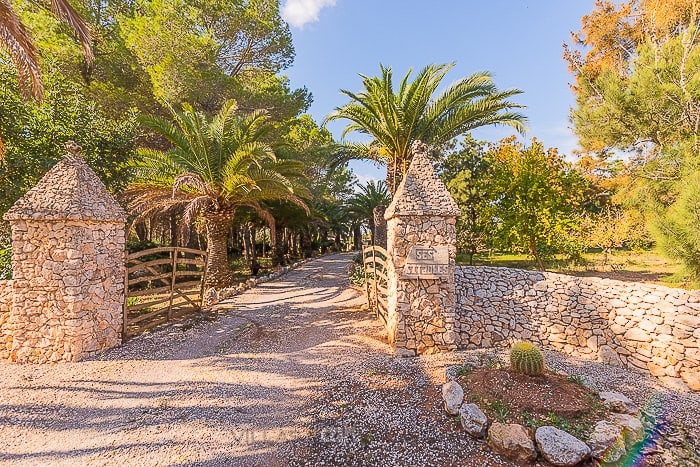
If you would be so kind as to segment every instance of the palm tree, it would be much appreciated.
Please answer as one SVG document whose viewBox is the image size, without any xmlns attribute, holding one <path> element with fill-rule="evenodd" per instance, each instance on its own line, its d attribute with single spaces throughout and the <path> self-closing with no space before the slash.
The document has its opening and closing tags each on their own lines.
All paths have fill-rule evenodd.
<svg viewBox="0 0 700 467">
<path fill-rule="evenodd" d="M 512 110 L 524 107 L 507 100 L 520 92 L 516 89 L 498 91 L 488 72 L 479 72 L 459 80 L 434 97 L 438 87 L 447 73 L 453 68 L 454 64 L 430 65 L 421 70 L 413 81 L 409 82 L 412 72 L 411 68 L 402 79 L 397 93 L 394 88 L 392 69 L 381 65 L 381 77 L 370 77 L 362 75 L 364 90 L 358 93 L 342 90 L 340 91 L 351 99 L 349 103 L 335 109 L 325 120 L 345 119 L 351 121 L 344 130 L 343 137 L 354 131 L 370 135 L 374 140 L 368 145 L 351 145 L 344 158 L 362 158 L 385 162 L 387 166 L 387 184 L 392 196 L 406 171 L 412 157 L 410 151 L 412 143 L 417 140 L 434 147 L 448 142 L 458 136 L 479 127 L 492 124 L 509 125 L 523 133 L 526 120 L 524 116 Z"/>
<path fill-rule="evenodd" d="M 31 36 L 8 0 L 0 0 L 0 46 L 8 51 L 17 70 L 20 88 L 26 96 L 31 96 L 41 101 L 43 94 L 43 87 L 39 65 L 38 52 Z M 66 0 L 50 0 L 50 8 L 56 16 L 71 26 L 82 46 L 84 55 L 89 64 L 93 58 L 91 46 L 91 34 L 89 28 Z"/>
<path fill-rule="evenodd" d="M 171 150 L 139 149 L 139 160 L 134 162 L 135 180 L 127 189 L 124 195 L 132 212 L 139 212 L 139 219 L 176 205 L 183 206 L 183 225 L 189 226 L 194 218 L 202 218 L 206 229 L 208 259 L 205 287 L 222 287 L 232 284 L 232 272 L 228 263 L 227 240 L 237 207 L 247 206 L 251 208 L 270 225 L 274 226 L 273 218 L 261 203 L 266 200 L 286 200 L 307 209 L 302 197 L 309 196 L 308 190 L 297 183 L 303 167 L 298 161 L 277 159 L 271 146 L 264 139 L 271 129 L 266 113 L 257 111 L 245 116 L 237 116 L 235 101 L 228 101 L 217 115 L 210 119 L 188 105 L 183 105 L 183 112 L 178 112 L 170 108 L 174 123 L 152 116 L 141 119 L 144 125 L 165 137 L 173 146 Z"/>
<path fill-rule="evenodd" d="M 375 233 L 374 216 L 374 209 L 379 206 L 387 206 L 391 200 L 385 183 L 381 181 L 376 182 L 370 179 L 365 186 L 359 186 L 359 192 L 355 193 L 353 197 L 348 200 L 347 205 L 348 212 L 362 222 L 366 222 L 370 230 L 372 238 L 372 243 L 374 244 Z"/>
</svg>

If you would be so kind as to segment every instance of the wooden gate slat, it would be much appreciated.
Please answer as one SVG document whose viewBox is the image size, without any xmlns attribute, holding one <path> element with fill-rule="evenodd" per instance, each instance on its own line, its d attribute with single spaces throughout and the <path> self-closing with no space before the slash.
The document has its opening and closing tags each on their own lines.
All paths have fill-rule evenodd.
<svg viewBox="0 0 700 467">
<path fill-rule="evenodd" d="M 123 333 L 124 339 L 140 329 L 150 328 L 199 309 L 202 303 L 203 285 L 207 261 L 206 251 L 180 247 L 160 247 L 127 255 L 127 274 L 125 279 L 126 295 L 126 302 L 124 306 L 124 326 Z M 129 298 L 146 297 L 152 298 L 148 302 L 129 305 Z M 162 256 L 142 262 L 140 258 L 155 255 Z M 158 308 L 141 314 L 133 314 L 150 307 Z M 189 269 L 178 270 L 180 265 L 189 267 Z M 183 256 L 186 254 L 198 256 L 194 258 Z M 166 269 L 165 265 L 169 265 L 170 272 Z M 129 277 L 134 275 L 139 272 L 138 277 Z M 167 253 L 167 258 L 161 257 Z M 196 269 L 190 267 L 195 265 Z"/>
</svg>

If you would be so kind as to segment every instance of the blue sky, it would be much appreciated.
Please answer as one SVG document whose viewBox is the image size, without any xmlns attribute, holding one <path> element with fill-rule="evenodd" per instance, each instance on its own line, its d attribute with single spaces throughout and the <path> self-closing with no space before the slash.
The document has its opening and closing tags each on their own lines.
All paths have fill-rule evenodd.
<svg viewBox="0 0 700 467">
<path fill-rule="evenodd" d="M 568 155 L 576 146 L 576 139 L 569 128 L 568 113 L 574 99 L 568 85 L 572 78 L 562 57 L 562 42 L 569 41 L 570 31 L 579 30 L 581 17 L 592 10 L 594 0 L 433 0 L 429 2 L 413 0 L 283 0 L 282 15 L 291 25 L 296 55 L 294 66 L 286 72 L 294 87 L 307 86 L 314 98 L 310 112 L 319 122 L 336 107 L 348 102 L 339 89 L 359 91 L 362 83 L 358 73 L 378 75 L 380 63 L 392 67 L 396 76 L 402 76 L 410 67 L 417 70 L 430 63 L 457 63 L 445 80 L 445 84 L 480 70 L 490 71 L 498 88 L 518 88 L 525 91 L 515 99 L 528 107 L 523 111 L 529 120 L 529 130 L 525 138 L 537 137 L 547 146 L 555 146 Z M 366 162 L 353 162 L 351 166 L 360 180 L 384 178 L 384 170 Z M 474 132 L 475 137 L 493 142 L 514 133 L 511 129 L 488 127 Z M 328 127 L 339 140 L 345 121 L 330 122 Z M 348 139 L 363 139 L 351 134 Z"/>
</svg>

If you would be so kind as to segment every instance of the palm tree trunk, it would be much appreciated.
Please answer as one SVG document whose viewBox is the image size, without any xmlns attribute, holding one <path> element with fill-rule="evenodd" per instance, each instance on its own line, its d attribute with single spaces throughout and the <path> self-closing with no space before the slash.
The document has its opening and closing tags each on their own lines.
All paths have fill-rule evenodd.
<svg viewBox="0 0 700 467">
<path fill-rule="evenodd" d="M 233 217 L 233 212 L 219 212 L 215 213 L 206 213 L 205 218 L 207 241 L 207 251 L 208 255 L 206 273 L 205 288 L 215 287 L 216 288 L 223 288 L 231 285 L 233 281 L 233 273 L 228 262 L 228 237 Z"/>
<path fill-rule="evenodd" d="M 373 214 L 374 222 L 374 226 L 373 245 L 379 246 L 383 248 L 387 248 L 387 222 L 384 217 L 386 206 L 378 206 L 374 208 Z"/>
<path fill-rule="evenodd" d="M 272 231 L 272 242 L 273 246 L 272 257 L 272 262 L 273 266 L 284 266 L 284 255 L 283 228 L 279 225 L 275 225 Z"/>
<path fill-rule="evenodd" d="M 393 159 L 390 159 L 387 164 L 387 168 L 386 183 L 388 189 L 392 200 L 401 180 L 399 169 L 397 164 L 397 160 Z"/>
<path fill-rule="evenodd" d="M 360 250 L 362 247 L 362 240 L 361 225 L 359 222 L 353 226 L 353 249 L 356 250 Z"/>
<path fill-rule="evenodd" d="M 301 247 L 305 258 L 309 258 L 313 255 L 312 240 L 311 236 L 308 230 L 304 229 L 301 240 Z"/>
</svg>

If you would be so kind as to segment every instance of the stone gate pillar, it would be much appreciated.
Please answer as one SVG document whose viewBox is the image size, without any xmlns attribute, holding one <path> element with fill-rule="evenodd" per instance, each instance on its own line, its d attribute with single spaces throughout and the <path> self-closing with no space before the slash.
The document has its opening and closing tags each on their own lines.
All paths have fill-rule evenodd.
<svg viewBox="0 0 700 467">
<path fill-rule="evenodd" d="M 407 356 L 444 350 L 454 350 L 458 346 L 459 332 L 455 309 L 455 290 L 456 218 L 461 212 L 445 186 L 437 176 L 427 155 L 427 147 L 418 141 L 412 146 L 413 160 L 406 174 L 385 214 L 388 225 L 387 234 L 389 259 L 388 264 L 388 335 L 397 355 Z"/>
<path fill-rule="evenodd" d="M 9 316 L 0 333 L 5 341 L 0 351 L 5 358 L 18 362 L 78 361 L 82 357 L 121 344 L 126 269 L 125 256 L 125 213 L 79 154 L 80 148 L 73 143 L 67 143 L 68 154 L 57 164 L 5 214 L 4 219 L 10 222 L 12 234 L 13 298 Z"/>
</svg>

